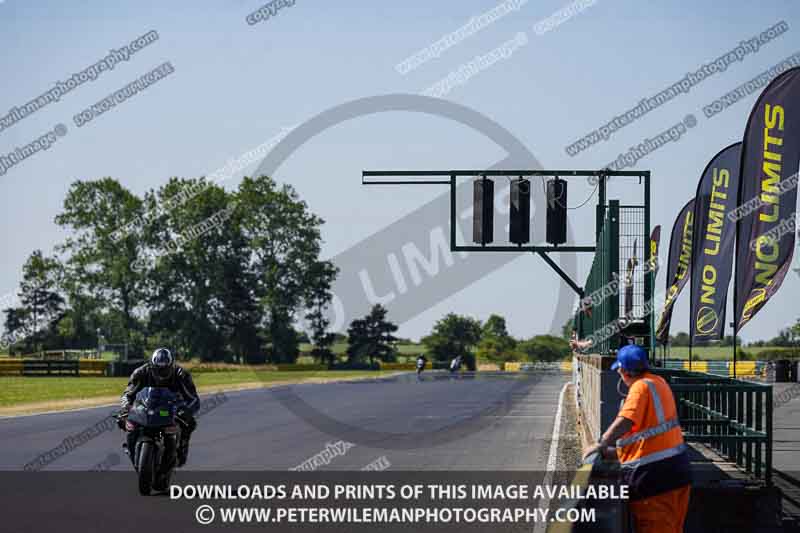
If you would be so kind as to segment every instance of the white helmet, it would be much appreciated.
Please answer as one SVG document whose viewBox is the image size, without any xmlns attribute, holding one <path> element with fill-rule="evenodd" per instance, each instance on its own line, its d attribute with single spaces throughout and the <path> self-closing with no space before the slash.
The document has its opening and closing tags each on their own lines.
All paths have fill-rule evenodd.
<svg viewBox="0 0 800 533">
<path fill-rule="evenodd" d="M 174 357 L 168 349 L 164 348 L 159 348 L 153 352 L 151 359 L 151 371 L 153 376 L 157 382 L 162 383 L 170 379 L 174 373 L 175 367 Z"/>
</svg>

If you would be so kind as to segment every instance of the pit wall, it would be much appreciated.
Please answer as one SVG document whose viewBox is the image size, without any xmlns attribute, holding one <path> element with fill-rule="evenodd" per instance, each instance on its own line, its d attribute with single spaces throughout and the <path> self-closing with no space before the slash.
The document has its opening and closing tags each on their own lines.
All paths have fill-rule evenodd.
<svg viewBox="0 0 800 533">
<path fill-rule="evenodd" d="M 591 354 L 587 355 L 578 355 L 573 358 L 572 370 L 577 406 L 580 418 L 588 435 L 589 440 L 595 442 L 610 425 L 619 411 L 622 399 L 617 390 L 617 386 L 619 379 L 617 372 L 610 370 L 611 364 L 615 361 L 615 357 Z"/>
</svg>

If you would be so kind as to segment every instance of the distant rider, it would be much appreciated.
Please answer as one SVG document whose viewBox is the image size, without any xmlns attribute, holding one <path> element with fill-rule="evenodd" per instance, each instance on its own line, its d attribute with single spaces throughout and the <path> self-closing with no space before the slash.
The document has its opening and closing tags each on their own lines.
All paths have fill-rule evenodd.
<svg viewBox="0 0 800 533">
<path fill-rule="evenodd" d="M 417 358 L 416 362 L 417 374 L 419 374 L 424 370 L 427 360 L 427 359 L 423 353 L 420 353 Z"/>
<path fill-rule="evenodd" d="M 462 364 L 462 357 L 463 356 L 459 355 L 458 356 L 454 358 L 451 362 L 450 367 L 450 372 L 453 373 L 459 370 Z"/>
<path fill-rule="evenodd" d="M 181 427 L 181 441 L 177 445 L 178 466 L 183 466 L 188 458 L 189 442 L 191 434 L 196 428 L 196 422 L 194 417 L 200 406 L 200 400 L 191 376 L 189 372 L 175 363 L 174 357 L 167 348 L 159 348 L 153 352 L 150 362 L 138 367 L 131 375 L 127 386 L 121 398 L 121 411 L 120 428 L 126 429 L 125 420 L 138 392 L 147 387 L 159 387 L 166 388 L 182 397 L 185 404 L 176 415 Z M 137 429 L 127 431 L 127 450 L 133 463 L 134 459 L 134 449 L 138 436 Z M 166 449 L 167 457 L 172 456 L 172 450 Z M 167 446 L 176 444 L 167 442 Z"/>
</svg>

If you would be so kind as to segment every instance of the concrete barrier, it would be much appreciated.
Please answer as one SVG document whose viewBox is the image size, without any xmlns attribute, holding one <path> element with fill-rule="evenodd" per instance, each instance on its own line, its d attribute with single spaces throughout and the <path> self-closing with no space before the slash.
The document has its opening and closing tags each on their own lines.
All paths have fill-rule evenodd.
<svg viewBox="0 0 800 533">
<path fill-rule="evenodd" d="M 610 426 L 619 410 L 622 398 L 617 391 L 619 376 L 615 371 L 609 370 L 616 357 L 596 355 L 578 355 L 573 360 L 573 376 L 579 413 L 593 442 Z"/>
</svg>

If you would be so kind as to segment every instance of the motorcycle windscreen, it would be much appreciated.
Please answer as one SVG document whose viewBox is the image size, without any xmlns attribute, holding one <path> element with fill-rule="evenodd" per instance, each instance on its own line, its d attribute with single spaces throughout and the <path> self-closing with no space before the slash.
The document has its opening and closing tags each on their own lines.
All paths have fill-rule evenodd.
<svg viewBox="0 0 800 533">
<path fill-rule="evenodd" d="M 178 399 L 176 394 L 165 388 L 147 387 L 137 394 L 133 407 L 130 412 L 128 418 L 133 423 L 148 427 L 158 427 L 174 425 L 177 409 Z"/>
</svg>

